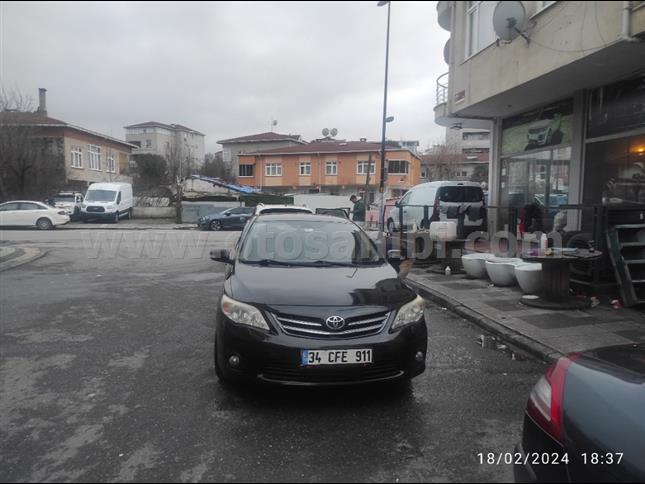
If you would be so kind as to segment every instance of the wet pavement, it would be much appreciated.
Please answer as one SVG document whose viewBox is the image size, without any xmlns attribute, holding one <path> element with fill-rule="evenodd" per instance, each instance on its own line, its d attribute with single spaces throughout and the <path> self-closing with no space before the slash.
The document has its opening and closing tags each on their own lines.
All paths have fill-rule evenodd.
<svg viewBox="0 0 645 484">
<path fill-rule="evenodd" d="M 213 314 L 223 278 L 223 267 L 209 260 L 206 253 L 182 258 L 169 249 L 153 260 L 125 247 L 114 257 L 87 257 L 79 231 L 64 234 L 33 232 L 3 233 L 3 238 L 48 250 L 44 258 L 0 274 L 1 340 L 0 392 L 1 481 L 397 481 L 512 481 L 511 467 L 479 465 L 477 453 L 512 451 L 520 435 L 524 407 L 529 391 L 546 366 L 533 360 L 513 360 L 503 352 L 482 348 L 477 341 L 480 331 L 450 312 L 433 305 L 428 308 L 429 350 L 428 370 L 408 387 L 381 386 L 350 389 L 228 389 L 217 384 L 212 366 Z M 229 233 L 210 236 L 207 249 L 228 244 Z"/>
</svg>

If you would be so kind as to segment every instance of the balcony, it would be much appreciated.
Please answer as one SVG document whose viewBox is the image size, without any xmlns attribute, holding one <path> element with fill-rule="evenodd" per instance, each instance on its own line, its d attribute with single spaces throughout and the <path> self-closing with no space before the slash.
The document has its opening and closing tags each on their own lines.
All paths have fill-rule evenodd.
<svg viewBox="0 0 645 484">
<path fill-rule="evenodd" d="M 450 73 L 444 73 L 437 79 L 436 84 L 436 106 L 447 103 L 448 101 L 449 74 Z"/>
<path fill-rule="evenodd" d="M 441 27 L 449 32 L 451 29 L 452 5 L 452 1 L 439 1 L 437 4 L 438 22 Z"/>
</svg>

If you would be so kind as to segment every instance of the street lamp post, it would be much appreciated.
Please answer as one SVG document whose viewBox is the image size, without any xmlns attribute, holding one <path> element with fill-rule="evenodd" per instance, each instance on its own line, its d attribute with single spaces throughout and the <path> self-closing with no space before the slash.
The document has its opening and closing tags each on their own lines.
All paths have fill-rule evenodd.
<svg viewBox="0 0 645 484">
<path fill-rule="evenodd" d="M 384 203 L 385 181 L 385 165 L 386 143 L 386 125 L 388 121 L 387 114 L 387 101 L 388 79 L 389 49 L 390 21 L 390 13 L 391 5 L 390 1 L 379 1 L 378 4 L 379 7 L 387 5 L 387 25 L 386 44 L 385 67 L 384 96 L 383 108 L 382 131 L 381 147 L 380 180 L 379 190 L 380 194 L 379 219 L 378 224 L 379 226 L 378 239 L 382 239 L 384 228 Z"/>
</svg>

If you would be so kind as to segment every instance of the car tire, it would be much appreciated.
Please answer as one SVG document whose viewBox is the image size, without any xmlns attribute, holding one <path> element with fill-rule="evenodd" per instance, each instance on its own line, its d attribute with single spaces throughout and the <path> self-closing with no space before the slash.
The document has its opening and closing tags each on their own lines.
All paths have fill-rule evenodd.
<svg viewBox="0 0 645 484">
<path fill-rule="evenodd" d="M 118 223 L 120 219 L 118 210 L 116 213 L 115 211 L 115 214 L 113 218 L 113 223 L 117 224 Z"/>
<path fill-rule="evenodd" d="M 223 227 L 221 221 L 217 220 L 212 220 L 209 226 L 210 230 L 215 231 L 221 231 Z"/>
<path fill-rule="evenodd" d="M 134 212 L 133 208 L 130 208 L 128 211 L 128 220 L 133 220 L 134 218 L 133 212 Z"/>
<path fill-rule="evenodd" d="M 44 217 L 39 219 L 38 219 L 36 223 L 36 227 L 41 230 L 51 230 L 55 227 L 54 226 L 50 219 Z"/>
</svg>

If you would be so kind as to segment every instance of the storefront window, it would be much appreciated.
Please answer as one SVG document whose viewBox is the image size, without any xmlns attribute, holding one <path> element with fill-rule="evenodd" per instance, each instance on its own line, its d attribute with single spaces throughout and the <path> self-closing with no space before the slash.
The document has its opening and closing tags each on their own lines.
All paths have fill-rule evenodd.
<svg viewBox="0 0 645 484">
<path fill-rule="evenodd" d="M 569 186 L 569 171 L 571 156 L 571 147 L 565 147 L 556 149 L 537 152 L 505 158 L 502 161 L 501 180 L 501 206 L 521 208 L 534 203 L 540 208 L 545 230 L 553 228 L 553 219 L 560 210 L 560 206 L 568 204 Z"/>
<path fill-rule="evenodd" d="M 607 205 L 634 204 L 645 204 L 645 135 L 636 136 L 605 141 L 588 143 L 586 150 L 586 160 L 584 190 L 584 204 L 597 204 L 601 203 Z"/>
</svg>

